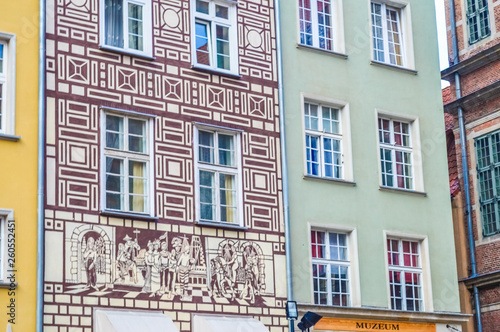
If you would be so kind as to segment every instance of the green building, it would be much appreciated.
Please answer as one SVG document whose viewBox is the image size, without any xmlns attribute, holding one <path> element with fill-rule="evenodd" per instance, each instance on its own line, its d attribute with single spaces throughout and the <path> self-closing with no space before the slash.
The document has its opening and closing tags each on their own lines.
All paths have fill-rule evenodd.
<svg viewBox="0 0 500 332">
<path fill-rule="evenodd" d="M 468 316 L 460 314 L 452 220 L 447 168 L 447 158 L 438 61 L 437 36 L 433 1 L 393 1 L 292 0 L 280 2 L 286 143 L 293 293 L 290 298 L 298 303 L 299 317 L 309 310 L 324 317 L 315 325 L 315 330 L 342 331 L 364 331 L 373 329 L 409 331 L 460 331 Z"/>
</svg>

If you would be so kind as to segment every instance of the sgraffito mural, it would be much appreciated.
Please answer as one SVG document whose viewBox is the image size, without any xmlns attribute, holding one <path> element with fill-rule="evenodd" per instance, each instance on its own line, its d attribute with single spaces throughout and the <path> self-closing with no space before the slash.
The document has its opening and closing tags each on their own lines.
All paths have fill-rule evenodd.
<svg viewBox="0 0 500 332">
<path fill-rule="evenodd" d="M 224 239 L 197 235 L 168 232 L 160 233 L 150 230 L 92 225 L 68 222 L 66 226 L 65 238 L 66 246 L 65 257 L 66 265 L 65 278 L 67 285 L 64 293 L 99 296 L 108 295 L 127 298 L 149 298 L 168 301 L 176 300 L 212 303 L 265 304 L 269 297 L 274 295 L 274 274 L 272 248 L 271 244 L 254 241 Z"/>
</svg>

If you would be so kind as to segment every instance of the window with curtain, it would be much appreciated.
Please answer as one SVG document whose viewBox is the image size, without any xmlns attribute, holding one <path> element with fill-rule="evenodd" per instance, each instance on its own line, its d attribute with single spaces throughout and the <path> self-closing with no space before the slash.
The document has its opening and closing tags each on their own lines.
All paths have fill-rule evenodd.
<svg viewBox="0 0 500 332">
<path fill-rule="evenodd" d="M 488 0 L 467 0 L 467 13 L 466 11 L 468 29 L 469 33 L 469 44 L 474 44 L 480 40 L 485 38 L 490 35 L 490 28 L 488 6 Z"/>
<path fill-rule="evenodd" d="M 378 124 L 381 170 L 382 186 L 414 190 L 413 162 L 413 153 L 410 130 L 411 126 L 410 123 L 384 118 L 380 117 L 378 120 Z"/>
<path fill-rule="evenodd" d="M 325 231 L 315 230 L 311 230 L 312 274 L 314 303 L 318 304 L 340 306 L 351 306 L 350 266 L 349 255 L 347 242 L 348 238 L 347 234 Z"/>
<path fill-rule="evenodd" d="M 149 179 L 150 177 L 148 168 L 150 164 L 150 153 L 148 147 L 149 138 L 148 135 L 148 121 L 143 119 L 124 116 L 116 114 L 105 114 L 105 140 L 104 145 L 105 167 L 105 197 L 104 202 L 105 206 L 105 210 L 110 210 L 134 213 L 150 214 L 150 210 Z"/>
<path fill-rule="evenodd" d="M 343 179 L 343 162 L 342 141 L 340 109 L 324 105 L 306 102 L 304 106 L 305 135 L 306 155 L 306 174 L 308 175 L 328 178 Z"/>
<path fill-rule="evenodd" d="M 194 16 L 194 36 L 193 40 L 194 44 L 194 52 L 193 57 L 195 65 L 202 67 L 214 69 L 236 73 L 237 62 L 236 59 L 237 54 L 236 27 L 236 4 L 225 1 L 216 1 L 192 0 Z"/>
<path fill-rule="evenodd" d="M 397 310 L 416 311 L 424 311 L 423 303 L 422 280 L 422 269 L 420 247 L 420 243 L 416 241 L 397 239 L 387 239 L 387 249 L 389 280 L 391 309 Z"/>
<path fill-rule="evenodd" d="M 309 46 L 331 51 L 334 51 L 333 28 L 333 17 L 332 0 L 299 0 L 299 20 L 300 42 L 303 45 Z"/>
<path fill-rule="evenodd" d="M 198 197 L 199 221 L 218 222 L 236 224 L 240 223 L 239 216 L 238 191 L 239 163 L 237 159 L 237 135 L 227 132 L 199 129 L 197 132 L 197 166 L 198 186 L 197 191 Z"/>
<path fill-rule="evenodd" d="M 476 151 L 476 164 L 478 184 L 479 189 L 480 213 L 482 222 L 483 236 L 489 236 L 500 233 L 500 131 L 496 131 L 476 139 L 474 144 Z"/>
<path fill-rule="evenodd" d="M 404 50 L 402 26 L 401 16 L 404 9 L 389 6 L 384 3 L 371 2 L 371 17 L 372 31 L 373 59 L 376 61 L 399 66 L 405 66 Z"/>
<path fill-rule="evenodd" d="M 101 0 L 104 10 L 104 16 L 102 30 L 103 28 L 104 45 L 111 47 L 139 53 L 144 53 L 149 54 L 151 51 L 151 25 L 150 10 L 151 2 L 146 0 Z"/>
</svg>

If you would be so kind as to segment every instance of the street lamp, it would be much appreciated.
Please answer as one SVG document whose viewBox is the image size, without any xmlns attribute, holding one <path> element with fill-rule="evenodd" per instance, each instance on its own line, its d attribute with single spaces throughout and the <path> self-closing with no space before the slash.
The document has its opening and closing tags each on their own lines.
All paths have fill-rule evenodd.
<svg viewBox="0 0 500 332">
<path fill-rule="evenodd" d="M 312 312 L 308 311 L 302 318 L 300 323 L 296 326 L 302 331 L 306 331 L 305 330 L 309 331 L 309 328 L 314 326 L 314 325 L 323 317 L 319 315 Z"/>
</svg>

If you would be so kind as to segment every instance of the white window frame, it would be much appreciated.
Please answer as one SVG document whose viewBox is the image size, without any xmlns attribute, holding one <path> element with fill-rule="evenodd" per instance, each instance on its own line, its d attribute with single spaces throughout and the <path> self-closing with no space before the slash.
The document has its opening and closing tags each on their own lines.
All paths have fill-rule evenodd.
<svg viewBox="0 0 500 332">
<path fill-rule="evenodd" d="M 302 93 L 301 96 L 302 120 L 303 124 L 303 131 L 304 175 L 307 176 L 334 180 L 353 181 L 353 167 L 352 150 L 351 137 L 350 114 L 349 105 L 347 102 L 306 93 Z M 314 130 L 306 129 L 305 118 L 305 103 L 319 105 L 339 110 L 340 130 L 340 134 L 324 133 L 322 121 L 319 120 L 320 130 Z M 323 143 L 323 137 L 340 140 L 342 164 L 341 177 L 325 177 L 325 169 Z M 307 140 L 306 135 L 310 135 L 320 137 L 320 175 L 313 175 L 308 173 L 307 164 Z"/>
<path fill-rule="evenodd" d="M 359 272 L 359 262 L 357 236 L 357 229 L 343 225 L 336 225 L 312 222 L 307 222 L 307 237 L 308 251 L 309 265 L 310 285 L 311 303 L 315 304 L 315 299 L 313 279 L 313 263 L 318 260 L 312 258 L 312 248 L 311 231 L 320 231 L 334 233 L 345 234 L 347 243 L 348 255 L 348 260 L 349 270 L 349 290 L 350 302 L 348 307 L 361 307 L 360 275 Z M 331 303 L 330 299 L 331 293 L 328 294 L 329 298 L 328 303 Z M 331 262 L 328 260 L 320 260 L 326 262 Z M 335 264 L 339 261 L 333 261 Z"/>
<path fill-rule="evenodd" d="M 419 122 L 418 117 L 406 116 L 386 111 L 376 110 L 375 115 L 376 113 L 376 131 L 377 153 L 379 176 L 379 184 L 381 188 L 387 188 L 410 191 L 424 192 L 422 161 Z M 397 181 L 396 166 L 395 151 L 411 151 L 412 189 L 403 188 L 397 186 Z M 393 138 L 393 121 L 402 122 L 409 124 L 409 128 L 411 149 L 405 147 L 395 146 Z M 382 148 L 391 150 L 393 175 L 393 186 L 383 185 L 382 175 L 381 158 L 380 153 Z M 391 122 L 391 143 L 389 144 L 381 143 L 379 137 L 379 120 L 380 118 L 392 121 Z"/>
<path fill-rule="evenodd" d="M 15 255 L 17 249 L 14 236 L 15 236 L 15 233 L 11 233 L 8 226 L 10 223 L 14 224 L 14 211 L 10 209 L 4 209 L 0 208 L 0 283 L 5 283 L 9 282 L 6 278 L 8 274 L 7 271 L 9 270 L 8 263 L 8 253 L 9 243 L 11 246 L 13 255 Z M 11 242 L 8 240 L 11 239 Z"/>
<path fill-rule="evenodd" d="M 124 44 L 123 48 L 106 44 L 105 6 L 105 0 L 99 0 L 100 8 L 100 48 L 105 49 L 128 53 L 135 55 L 149 57 L 153 57 L 152 50 L 152 19 L 153 21 L 152 15 L 151 0 L 123 0 L 123 38 Z M 143 42 L 144 50 L 140 51 L 129 47 L 128 34 L 128 5 L 129 3 L 143 6 Z"/>
<path fill-rule="evenodd" d="M 237 24 L 237 2 L 230 0 L 203 0 L 209 3 L 209 14 L 200 13 L 196 11 L 196 0 L 191 0 L 191 44 L 192 48 L 191 53 L 193 67 L 213 71 L 235 75 L 239 74 L 238 61 L 238 47 Z M 216 39 L 212 37 L 216 36 L 216 24 L 222 26 L 227 27 L 229 32 L 229 47 L 230 69 L 218 68 L 217 65 Z M 208 41 L 209 65 L 203 64 L 197 62 L 196 43 L 196 23 L 202 23 L 207 25 Z M 220 5 L 228 8 L 228 19 L 217 18 L 215 14 L 215 5 Z"/>
<path fill-rule="evenodd" d="M 318 1 L 324 1 L 322 0 L 311 0 L 311 24 L 313 29 L 312 33 L 313 45 L 308 45 L 301 37 L 301 15 L 303 10 L 300 5 L 300 2 L 305 0 L 295 0 L 297 5 L 298 39 L 298 44 L 303 46 L 317 48 L 323 50 L 342 54 L 345 53 L 344 23 L 343 20 L 343 0 L 331 0 L 330 4 L 331 10 L 330 14 L 331 20 L 330 28 L 332 29 L 332 48 L 330 49 L 320 47 L 319 40 L 319 32 L 318 9 Z"/>
<path fill-rule="evenodd" d="M 428 238 L 426 235 L 422 235 L 390 231 L 383 231 L 384 249 L 384 255 L 386 271 L 386 278 L 388 306 L 391 310 L 404 311 L 404 310 L 392 309 L 392 303 L 390 289 L 390 280 L 389 271 L 395 269 L 393 270 L 417 271 L 421 273 L 422 305 L 418 312 L 434 312 L 431 277 L 430 260 Z M 387 240 L 393 240 L 419 242 L 420 258 L 420 269 L 409 268 L 405 267 L 396 267 L 392 265 L 389 265 Z M 418 311 L 409 311 L 413 313 Z M 407 298 L 403 298 L 404 302 Z"/>
<path fill-rule="evenodd" d="M 109 213 L 154 216 L 155 201 L 154 190 L 154 149 L 153 151 L 154 138 L 153 117 L 134 112 L 102 108 L 101 113 L 101 198 L 101 211 Z M 146 131 L 145 136 L 147 140 L 146 145 L 146 153 L 133 152 L 125 150 L 129 143 L 125 141 L 128 136 L 128 125 L 124 125 L 124 146 L 124 150 L 110 148 L 106 147 L 106 114 L 127 119 L 136 119 L 146 122 Z M 130 193 L 128 179 L 128 161 L 130 160 L 145 162 L 146 166 L 147 189 L 146 193 L 147 205 L 144 212 L 130 211 L 128 206 L 129 202 L 128 196 Z M 107 191 L 106 184 L 106 157 L 110 157 L 124 160 L 124 169 L 123 173 L 124 179 L 124 196 L 123 209 L 111 209 L 106 207 L 106 195 Z"/>
<path fill-rule="evenodd" d="M 15 107 L 16 67 L 16 36 L 12 34 L 0 32 L 0 42 L 4 47 L 3 58 L 4 56 L 3 65 L 3 73 L 0 73 L 0 81 L 3 85 L 1 108 L 0 110 L 2 115 L 0 119 L 0 136 L 15 136 Z"/>
<path fill-rule="evenodd" d="M 393 66 L 411 69 L 415 69 L 415 65 L 413 43 L 413 36 L 411 20 L 411 9 L 409 3 L 397 0 L 385 1 L 369 1 L 370 32 L 371 56 L 373 62 L 378 63 L 382 63 Z M 399 22 L 401 46 L 401 50 L 402 64 L 391 63 L 389 53 L 386 9 L 388 8 L 397 11 L 399 18 Z M 375 50 L 373 28 L 374 24 L 372 14 L 372 4 L 377 4 L 382 6 L 382 25 L 384 61 L 376 59 L 374 53 Z"/>
<path fill-rule="evenodd" d="M 195 165 L 195 187 L 196 221 L 199 223 L 211 223 L 223 225 L 244 226 L 243 201 L 243 189 L 241 156 L 241 131 L 222 127 L 203 124 L 196 124 L 193 128 L 193 142 Z M 235 166 L 226 166 L 208 163 L 199 161 L 199 131 L 215 133 L 218 138 L 218 134 L 230 135 L 234 137 L 234 149 Z M 236 216 L 237 220 L 234 222 L 229 222 L 221 221 L 220 214 L 220 189 L 218 177 L 219 173 L 227 174 L 235 176 L 236 192 Z M 215 220 L 207 220 L 201 219 L 200 196 L 200 170 L 203 170 L 216 173 L 215 178 L 215 199 L 216 211 Z M 217 138 L 214 141 L 214 151 L 218 150 L 217 143 Z M 215 151 L 214 155 L 218 154 Z"/>
</svg>

